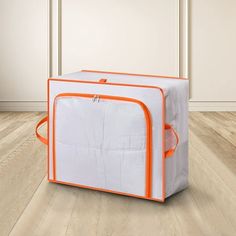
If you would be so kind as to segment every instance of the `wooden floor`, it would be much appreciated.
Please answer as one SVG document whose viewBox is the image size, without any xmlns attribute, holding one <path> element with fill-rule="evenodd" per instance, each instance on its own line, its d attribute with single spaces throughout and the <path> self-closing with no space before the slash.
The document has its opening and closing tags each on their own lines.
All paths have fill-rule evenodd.
<svg viewBox="0 0 236 236">
<path fill-rule="evenodd" d="M 228 235 L 232 236 L 236 235 L 236 113 L 205 113 L 195 112 L 190 114 L 190 142 L 189 149 L 190 159 L 189 166 L 190 170 L 189 179 L 190 184 L 188 189 L 168 199 L 164 204 L 122 196 L 48 183 L 45 177 L 46 163 L 46 147 L 36 140 L 34 133 L 35 123 L 45 114 L 41 113 L 16 113 L 2 112 L 0 116 L 0 236 L 11 235 L 34 236 L 64 235 L 87 236 L 97 235 L 102 236 L 154 236 L 161 235 L 165 236 L 174 235 L 198 236 L 205 235 Z"/>
</svg>

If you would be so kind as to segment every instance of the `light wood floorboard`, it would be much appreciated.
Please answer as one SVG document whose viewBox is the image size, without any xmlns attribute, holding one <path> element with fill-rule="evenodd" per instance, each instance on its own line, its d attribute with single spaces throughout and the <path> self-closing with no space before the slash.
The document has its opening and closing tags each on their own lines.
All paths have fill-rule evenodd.
<svg viewBox="0 0 236 236">
<path fill-rule="evenodd" d="M 226 235 L 232 236 L 236 235 L 236 113 L 224 112 L 190 112 L 189 127 L 190 142 L 189 147 L 189 188 L 169 198 L 164 204 L 138 199 L 56 184 L 48 183 L 45 176 L 46 168 L 46 147 L 37 140 L 34 135 L 34 127 L 36 123 L 44 114 L 40 113 L 15 113 L 5 112 L 0 114 L 0 193 L 1 197 L 0 206 L 0 235 L 33 236 L 61 236 L 93 236 L 97 235 L 102 236 L 155 236 L 184 235 L 188 236 L 211 235 Z"/>
<path fill-rule="evenodd" d="M 0 113 L 0 189 L 0 194 L 1 198 L 0 203 L 0 235 L 8 235 L 16 222 L 23 212 L 45 175 L 45 157 L 46 151 L 45 147 L 38 142 L 35 137 L 34 132 L 35 125 L 37 121 L 43 115 L 39 113 Z"/>
</svg>

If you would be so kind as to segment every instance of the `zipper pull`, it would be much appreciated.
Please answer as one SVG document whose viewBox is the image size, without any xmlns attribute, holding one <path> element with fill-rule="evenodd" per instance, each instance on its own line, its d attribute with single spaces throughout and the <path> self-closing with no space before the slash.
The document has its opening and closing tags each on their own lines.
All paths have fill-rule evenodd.
<svg viewBox="0 0 236 236">
<path fill-rule="evenodd" d="M 92 102 L 95 102 L 97 98 L 97 95 L 94 95 L 92 99 Z"/>
<path fill-rule="evenodd" d="M 94 95 L 92 99 L 93 103 L 94 101 L 95 103 L 96 99 L 99 104 L 100 98 L 98 95 Z"/>
</svg>

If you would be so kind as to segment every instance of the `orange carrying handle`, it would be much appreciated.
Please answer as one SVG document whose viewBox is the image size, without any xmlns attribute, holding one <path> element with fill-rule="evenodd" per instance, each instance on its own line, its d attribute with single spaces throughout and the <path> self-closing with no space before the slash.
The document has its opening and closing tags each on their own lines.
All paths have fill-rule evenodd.
<svg viewBox="0 0 236 236">
<path fill-rule="evenodd" d="M 35 130 L 36 136 L 41 142 L 47 145 L 48 143 L 48 142 L 47 138 L 44 137 L 39 134 L 38 131 L 39 127 L 41 127 L 41 125 L 42 125 L 48 121 L 48 116 L 44 117 L 42 120 L 41 119 L 37 125 Z"/>
<path fill-rule="evenodd" d="M 176 149 L 179 142 L 179 138 L 177 133 L 170 124 L 165 124 L 165 130 L 170 129 L 171 129 L 172 132 L 176 139 L 176 144 L 170 149 L 166 151 L 165 152 L 165 158 L 171 157 L 174 153 Z M 38 139 L 43 143 L 47 145 L 48 145 L 48 141 L 47 138 L 46 138 L 42 136 L 38 133 L 38 130 L 41 126 L 42 125 L 48 121 L 48 117 L 47 116 L 45 117 L 41 120 L 39 122 L 36 127 L 36 128 L 35 132 Z"/>
<path fill-rule="evenodd" d="M 175 137 L 176 141 L 176 144 L 170 149 L 166 151 L 165 152 L 165 158 L 171 157 L 174 153 L 176 149 L 179 142 L 179 137 L 177 133 L 174 129 L 170 124 L 165 124 L 165 130 L 166 130 L 170 129 Z"/>
</svg>

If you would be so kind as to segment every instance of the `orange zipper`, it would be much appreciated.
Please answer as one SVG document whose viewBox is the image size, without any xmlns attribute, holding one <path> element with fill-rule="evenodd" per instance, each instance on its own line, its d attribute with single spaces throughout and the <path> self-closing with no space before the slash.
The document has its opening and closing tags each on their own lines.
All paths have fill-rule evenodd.
<svg viewBox="0 0 236 236">
<path fill-rule="evenodd" d="M 54 100 L 53 109 L 53 180 L 56 181 L 56 160 L 55 139 L 55 122 L 56 106 L 56 102 L 58 98 L 65 97 L 75 97 L 92 98 L 94 102 L 95 101 L 101 99 L 110 100 L 123 101 L 135 103 L 139 105 L 142 109 L 144 113 L 146 122 L 146 134 L 147 132 L 146 139 L 146 168 L 145 173 L 146 171 L 145 178 L 145 194 L 146 198 L 151 198 L 152 190 L 152 124 L 151 115 L 149 110 L 145 104 L 139 100 L 132 98 L 116 96 L 106 95 L 93 94 L 71 93 L 61 93 L 56 96 Z"/>
</svg>

